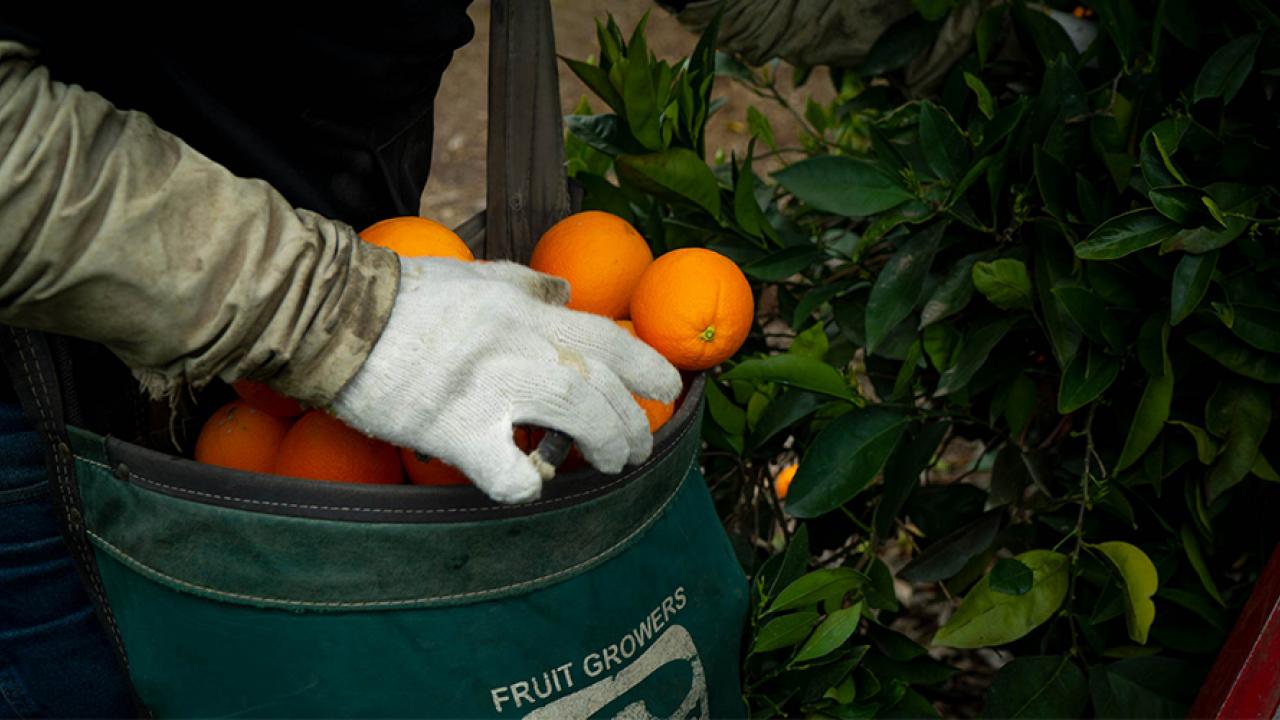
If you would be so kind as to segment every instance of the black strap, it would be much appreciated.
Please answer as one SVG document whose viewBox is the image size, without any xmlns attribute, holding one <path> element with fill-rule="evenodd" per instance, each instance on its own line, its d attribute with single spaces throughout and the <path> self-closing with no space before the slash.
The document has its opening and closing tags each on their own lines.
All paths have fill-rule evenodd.
<svg viewBox="0 0 1280 720">
<path fill-rule="evenodd" d="M 75 478 L 74 458 L 67 433 L 58 369 L 48 338 L 42 333 L 0 325 L 0 354 L 25 413 L 42 438 L 49 474 L 50 494 L 63 536 L 78 574 L 91 599 L 96 615 L 110 639 L 117 658 L 128 676 L 128 659 L 116 622 L 109 606 L 85 528 L 78 482 Z M 132 686 L 130 690 L 140 717 L 151 717 Z"/>
</svg>

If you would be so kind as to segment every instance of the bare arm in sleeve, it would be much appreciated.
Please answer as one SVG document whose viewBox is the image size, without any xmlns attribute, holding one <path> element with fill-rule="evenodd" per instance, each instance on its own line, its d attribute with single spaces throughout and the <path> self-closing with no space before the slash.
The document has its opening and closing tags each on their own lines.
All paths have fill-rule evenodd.
<svg viewBox="0 0 1280 720">
<path fill-rule="evenodd" d="M 390 315 L 400 277 L 395 255 L 360 242 L 351 227 L 294 207 L 264 181 L 239 178 L 155 125 L 145 114 L 121 111 L 97 94 L 52 80 L 34 52 L 20 43 L 0 41 L 0 322 L 100 341 L 121 358 L 155 396 L 188 384 L 198 388 L 215 378 L 266 377 L 276 388 L 312 404 L 327 405 L 364 362 Z"/>
</svg>

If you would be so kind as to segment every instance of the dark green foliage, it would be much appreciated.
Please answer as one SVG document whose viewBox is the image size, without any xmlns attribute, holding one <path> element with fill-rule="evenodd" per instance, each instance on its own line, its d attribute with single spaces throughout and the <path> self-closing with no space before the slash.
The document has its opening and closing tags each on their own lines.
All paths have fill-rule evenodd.
<svg viewBox="0 0 1280 720">
<path fill-rule="evenodd" d="M 994 679 L 985 714 L 998 717 L 1181 716 L 1277 539 L 1280 352 L 1280 20 L 1263 2 L 1094 1 L 1095 43 L 1080 50 L 1049 16 L 1018 1 L 994 6 L 977 22 L 973 48 L 930 99 L 907 100 L 902 69 L 928 48 L 955 2 L 917 0 L 917 13 L 889 28 L 860 68 L 832 71 L 836 100 L 793 109 L 802 122 L 800 148 L 781 148 L 766 116 L 751 108 L 745 124 L 754 138 L 746 157 L 706 159 L 703 144 L 713 71 L 776 103 L 778 67 L 748 68 L 729 56 L 712 57 L 713 27 L 688 65 L 669 66 L 649 55 L 639 31 L 627 42 L 613 23 L 603 26 L 600 65 L 570 64 L 613 113 L 571 117 L 570 169 L 586 187 L 588 203 L 632 218 L 659 252 L 688 245 L 708 246 L 740 262 L 760 293 L 777 294 L 769 334 L 788 324 L 795 336 L 782 351 L 758 329 L 709 387 L 705 466 L 727 526 L 753 579 L 753 609 L 743 668 L 749 707 L 760 716 L 883 717 L 927 715 L 954 672 L 888 626 L 906 612 L 894 596 L 893 579 L 942 586 L 956 598 L 955 611 L 929 642 L 960 648 L 997 646 L 1017 656 Z M 798 460 L 801 466 L 784 504 L 770 489 L 777 467 Z M 979 456 L 960 468 L 948 450 L 961 440 L 979 443 Z"/>
</svg>

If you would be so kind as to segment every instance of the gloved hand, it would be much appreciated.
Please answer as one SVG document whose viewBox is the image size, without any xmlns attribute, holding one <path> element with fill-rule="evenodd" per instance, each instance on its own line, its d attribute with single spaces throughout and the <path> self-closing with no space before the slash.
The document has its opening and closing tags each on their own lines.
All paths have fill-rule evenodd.
<svg viewBox="0 0 1280 720">
<path fill-rule="evenodd" d="M 513 425 L 526 424 L 559 430 L 573 437 L 588 462 L 607 474 L 619 472 L 626 464 L 643 462 L 653 449 L 647 419 L 631 392 L 670 403 L 681 391 L 680 373 L 663 358 L 608 319 L 563 308 L 570 294 L 567 282 L 510 262 L 466 263 L 440 258 L 401 258 L 401 282 L 390 319 L 364 365 L 337 397 L 332 408 L 337 417 L 372 436 L 437 457 L 466 473 L 484 493 L 501 502 L 520 502 L 538 498 L 543 480 L 537 468 L 513 441 Z"/>
</svg>

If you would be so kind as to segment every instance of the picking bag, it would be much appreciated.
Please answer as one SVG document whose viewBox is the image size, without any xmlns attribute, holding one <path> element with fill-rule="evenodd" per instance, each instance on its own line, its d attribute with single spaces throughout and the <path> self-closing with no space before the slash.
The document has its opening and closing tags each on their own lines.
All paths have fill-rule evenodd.
<svg viewBox="0 0 1280 720">
<path fill-rule="evenodd" d="M 157 716 L 551 717 L 721 717 L 742 715 L 737 666 L 747 587 L 697 467 L 701 380 L 659 435 L 651 460 L 616 477 L 581 471 L 550 482 L 542 499 L 525 505 L 499 506 L 471 487 L 368 486 L 296 480 L 202 465 L 74 428 L 69 433 L 86 535 L 140 700 Z"/>
</svg>

